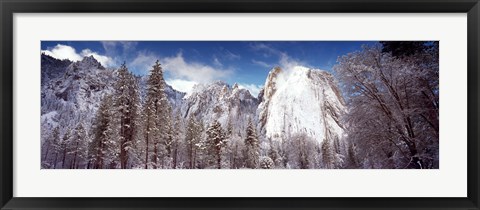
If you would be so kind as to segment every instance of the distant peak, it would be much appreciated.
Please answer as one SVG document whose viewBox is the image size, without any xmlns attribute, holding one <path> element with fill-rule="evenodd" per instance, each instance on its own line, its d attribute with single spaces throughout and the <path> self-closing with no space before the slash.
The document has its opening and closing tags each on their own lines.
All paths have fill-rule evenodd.
<svg viewBox="0 0 480 210">
<path fill-rule="evenodd" d="M 278 74 L 282 72 L 283 70 L 278 66 L 276 67 L 275 67 L 271 70 L 269 74 Z"/>
<path fill-rule="evenodd" d="M 92 66 L 96 67 L 100 69 L 105 69 L 99 61 L 95 59 L 93 55 L 89 55 L 91 56 L 84 56 L 82 60 L 77 62 L 79 64 L 83 66 Z"/>
<path fill-rule="evenodd" d="M 224 87 L 222 86 L 228 86 L 226 87 L 230 86 L 225 82 L 220 80 L 218 80 L 210 84 L 220 86 Z"/>
<path fill-rule="evenodd" d="M 94 57 L 93 55 L 89 55 L 91 56 L 87 56 L 83 57 L 82 61 L 91 61 L 98 62 Z"/>
<path fill-rule="evenodd" d="M 295 66 L 294 68 L 293 66 L 293 71 L 299 71 L 306 72 L 310 70 L 310 68 L 303 66 Z"/>
</svg>

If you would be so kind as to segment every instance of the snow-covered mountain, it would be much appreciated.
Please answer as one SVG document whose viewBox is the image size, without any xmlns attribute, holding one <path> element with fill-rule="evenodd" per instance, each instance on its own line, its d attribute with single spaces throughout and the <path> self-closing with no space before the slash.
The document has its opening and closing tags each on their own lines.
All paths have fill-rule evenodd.
<svg viewBox="0 0 480 210">
<path fill-rule="evenodd" d="M 165 90 L 175 114 L 179 113 L 185 123 L 189 116 L 194 116 L 207 126 L 215 120 L 219 121 L 224 129 L 229 128 L 239 137 L 244 137 L 249 118 L 258 125 L 259 137 L 266 144 L 268 139 L 277 140 L 289 140 L 293 135 L 302 133 L 314 139 L 320 144 L 326 138 L 345 147 L 343 127 L 339 120 L 346 109 L 345 104 L 333 77 L 330 73 L 315 69 L 310 69 L 298 66 L 289 71 L 284 71 L 279 68 L 272 69 L 266 79 L 265 86 L 257 98 L 251 95 L 249 91 L 241 88 L 236 84 L 232 86 L 222 81 L 218 81 L 208 84 L 197 84 L 189 95 L 178 91 L 167 85 Z M 88 129 L 92 124 L 93 119 L 103 97 L 113 93 L 113 88 L 116 81 L 116 70 L 103 67 L 93 56 L 85 57 L 82 61 L 73 62 L 66 60 L 61 61 L 46 55 L 42 54 L 42 80 L 41 105 L 42 135 L 48 135 L 54 127 L 61 125 L 61 133 L 65 132 L 66 127 L 72 128 L 82 121 Z M 142 99 L 145 95 L 147 76 L 137 77 Z"/>
<path fill-rule="evenodd" d="M 42 77 L 42 121 L 44 125 L 50 124 L 51 128 L 60 123 L 64 125 L 74 126 L 77 122 L 82 121 L 88 124 L 93 118 L 102 98 L 107 95 L 113 93 L 113 88 L 115 81 L 115 69 L 107 69 L 91 56 L 76 62 L 71 62 L 67 60 L 59 60 L 46 55 L 42 54 L 42 74 L 47 76 Z M 199 84 L 195 86 L 194 91 L 187 98 L 185 93 L 177 91 L 167 84 L 165 91 L 173 109 L 175 112 L 180 111 L 180 115 L 185 119 L 192 114 L 203 121 L 207 125 L 215 119 L 219 120 L 225 128 L 229 122 L 243 132 L 248 118 L 255 119 L 255 114 L 258 104 L 258 100 L 250 94 L 247 90 L 239 88 L 236 84 L 232 87 L 222 81 L 218 81 L 210 84 Z M 145 95 L 145 91 L 147 76 L 137 77 L 142 99 Z"/>
<path fill-rule="evenodd" d="M 272 69 L 266 79 L 265 85 L 258 99 L 251 95 L 249 91 L 239 88 L 237 84 L 231 86 L 224 82 L 218 81 L 208 84 L 197 84 L 194 88 L 192 93 L 185 97 L 185 93 L 178 91 L 166 84 L 166 92 L 174 110 L 179 111 L 181 116 L 185 119 L 192 115 L 200 119 L 207 125 L 216 119 L 225 127 L 230 123 L 238 132 L 243 132 L 249 118 L 258 122 L 259 131 L 267 138 L 278 139 L 287 138 L 296 133 L 303 132 L 320 142 L 328 136 L 341 138 L 344 134 L 342 126 L 339 122 L 339 118 L 345 110 L 345 104 L 332 75 L 324 71 L 299 66 L 288 72 L 284 71 L 279 68 Z M 107 69 L 91 56 L 76 62 L 56 59 L 42 53 L 42 119 L 50 123 L 70 123 L 66 121 L 77 121 L 81 119 L 89 123 L 93 116 L 103 96 L 112 93 L 115 80 L 115 70 Z M 146 76 L 138 77 L 140 88 L 144 96 Z"/>
<path fill-rule="evenodd" d="M 102 98 L 113 91 L 113 86 L 115 79 L 114 71 L 105 68 L 96 60 L 92 56 L 86 57 L 80 61 L 72 62 L 67 66 L 62 67 L 64 62 L 53 58 L 42 55 L 42 67 L 49 67 L 53 66 L 56 68 L 46 69 L 41 72 L 47 75 L 57 75 L 52 78 L 45 77 L 43 81 L 41 100 L 42 125 L 48 125 L 55 126 L 59 123 L 65 126 L 72 126 L 81 121 L 86 123 L 90 123 L 99 105 Z M 43 62 L 49 62 L 46 64 Z"/>
<path fill-rule="evenodd" d="M 251 93 L 247 90 L 239 88 L 237 84 L 235 84 L 231 87 L 227 84 L 221 81 L 219 81 L 209 84 L 198 84 L 192 89 L 194 90 L 189 96 L 184 99 L 181 110 L 183 117 L 188 118 L 191 114 L 202 120 L 206 125 L 210 124 L 213 120 L 218 120 L 225 128 L 230 123 L 235 130 L 242 133 L 245 131 L 247 125 L 248 119 L 255 120 L 255 114 L 258 104 L 258 100 L 250 94 Z"/>
<path fill-rule="evenodd" d="M 102 98 L 107 95 L 113 93 L 113 88 L 115 81 L 115 69 L 107 69 L 100 64 L 93 56 L 85 57 L 80 61 L 74 62 L 67 60 L 59 60 L 47 55 L 41 54 L 42 78 L 42 97 L 41 101 L 42 119 L 48 119 L 47 122 L 55 124 L 66 121 L 78 122 L 80 117 L 85 122 L 89 122 L 93 117 L 99 105 Z M 166 85 L 166 93 L 173 107 L 181 107 L 185 93 L 174 90 L 171 86 Z M 147 76 L 137 77 L 142 95 L 143 97 Z M 62 116 L 55 116 L 58 114 L 62 114 Z"/>
<path fill-rule="evenodd" d="M 63 60 L 59 60 L 45 54 L 41 54 L 41 83 L 43 86 L 46 82 L 63 74 L 68 66 L 72 63 L 71 61 L 67 59 Z"/>
<path fill-rule="evenodd" d="M 259 129 L 265 137 L 274 140 L 288 139 L 293 135 L 299 133 L 303 133 L 313 138 L 320 143 L 326 138 L 330 138 L 332 143 L 335 139 L 342 140 L 344 135 L 344 130 L 339 120 L 340 116 L 346 111 L 345 103 L 342 97 L 333 77 L 330 73 L 320 70 L 298 66 L 289 71 L 284 71 L 279 68 L 272 69 L 268 76 L 263 90 L 260 95 L 262 99 L 257 111 L 258 117 Z"/>
<path fill-rule="evenodd" d="M 268 154 L 270 138 L 273 142 L 295 142 L 293 135 L 300 134 L 310 137 L 320 144 L 326 139 L 333 143 L 338 154 L 345 154 L 346 147 L 344 130 L 339 119 L 346 110 L 344 101 L 332 75 L 324 71 L 297 66 L 289 71 L 285 71 L 279 68 L 272 69 L 266 79 L 265 85 L 257 97 L 252 96 L 248 90 L 240 88 L 236 83 L 232 86 L 220 80 L 209 84 L 197 84 L 189 94 L 177 91 L 166 83 L 165 91 L 175 114 L 179 114 L 183 120 L 181 124 L 185 125 L 189 116 L 194 116 L 207 127 L 215 120 L 219 120 L 224 130 L 232 131 L 236 144 L 230 143 L 231 148 L 237 148 L 238 142 L 242 142 L 246 135 L 248 121 L 252 120 L 256 125 L 263 155 Z M 95 115 L 104 96 L 113 94 L 116 81 L 116 69 L 108 69 L 104 67 L 93 57 L 84 57 L 81 61 L 73 62 L 66 60 L 58 60 L 42 53 L 42 85 L 41 100 L 42 140 L 47 139 L 54 127 L 59 127 L 61 135 L 81 122 L 85 125 L 89 134 Z M 141 98 L 145 97 L 147 76 L 137 76 Z M 297 167 L 292 165 L 288 166 L 281 163 L 275 163 L 282 167 Z M 241 164 L 235 167 L 242 167 Z"/>
</svg>

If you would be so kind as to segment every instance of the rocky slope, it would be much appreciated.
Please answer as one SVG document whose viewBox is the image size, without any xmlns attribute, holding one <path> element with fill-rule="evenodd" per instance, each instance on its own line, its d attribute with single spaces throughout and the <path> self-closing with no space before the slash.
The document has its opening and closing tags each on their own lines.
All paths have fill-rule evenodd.
<svg viewBox="0 0 480 210">
<path fill-rule="evenodd" d="M 263 90 L 261 94 L 262 100 L 257 110 L 259 129 L 264 136 L 273 140 L 289 139 L 293 135 L 299 133 L 303 133 L 313 138 L 320 143 L 326 138 L 333 140 L 341 141 L 344 135 L 344 131 L 339 119 L 341 115 L 346 111 L 345 103 L 336 85 L 332 75 L 324 71 L 297 66 L 293 70 L 286 72 L 279 68 L 272 69 L 268 76 Z"/>
<path fill-rule="evenodd" d="M 201 84 L 197 85 L 193 88 L 195 91 L 185 98 L 182 104 L 181 111 L 183 117 L 188 118 L 191 114 L 203 121 L 206 126 L 214 120 L 217 120 L 226 128 L 230 123 L 236 132 L 244 133 L 248 120 L 248 119 L 255 120 L 255 114 L 258 104 L 258 100 L 250 94 L 249 90 L 241 89 L 235 83 L 231 88 L 228 84 L 218 81 L 211 84 Z"/>
</svg>

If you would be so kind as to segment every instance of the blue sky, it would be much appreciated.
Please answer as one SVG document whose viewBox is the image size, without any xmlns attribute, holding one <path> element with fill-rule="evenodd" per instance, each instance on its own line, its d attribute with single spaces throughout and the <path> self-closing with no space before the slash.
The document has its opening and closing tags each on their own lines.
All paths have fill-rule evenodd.
<svg viewBox="0 0 480 210">
<path fill-rule="evenodd" d="M 59 59 L 68 59 L 74 61 L 80 60 L 85 56 L 92 55 L 104 65 L 109 68 L 116 68 L 125 61 L 130 71 L 137 75 L 146 75 L 156 60 L 160 60 L 165 72 L 165 80 L 176 89 L 188 93 L 195 83 L 207 83 L 218 80 L 224 81 L 232 85 L 237 82 L 241 87 L 250 90 L 251 94 L 256 95 L 265 82 L 266 77 L 271 69 L 276 66 L 284 68 L 299 65 L 330 71 L 335 64 L 338 57 L 354 51 L 360 50 L 363 44 L 372 44 L 376 42 L 344 41 L 41 41 L 41 51 Z"/>
</svg>

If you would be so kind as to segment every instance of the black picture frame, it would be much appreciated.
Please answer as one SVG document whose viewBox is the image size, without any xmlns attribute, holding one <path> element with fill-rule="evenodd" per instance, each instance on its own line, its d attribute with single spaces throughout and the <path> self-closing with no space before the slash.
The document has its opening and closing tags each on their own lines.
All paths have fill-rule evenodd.
<svg viewBox="0 0 480 210">
<path fill-rule="evenodd" d="M 0 203 L 1 209 L 158 209 L 374 209 L 479 209 L 479 146 L 478 142 L 479 96 L 479 21 L 480 6 L 478 0 L 337 0 L 233 0 L 229 1 L 213 0 L 110 0 L 0 0 L 1 16 L 1 51 L 0 62 L 1 66 L 0 117 L 2 126 L 0 130 L 0 189 Z M 204 12 L 221 13 L 245 13 L 254 12 L 277 13 L 281 12 L 310 13 L 468 13 L 468 24 L 468 155 L 468 186 L 466 198 L 309 198 L 123 198 L 35 198 L 13 197 L 13 146 L 13 112 L 15 108 L 13 101 L 13 36 L 13 14 L 18 13 L 158 13 L 200 13 Z M 413 190 L 420 186 L 411 186 Z"/>
</svg>

